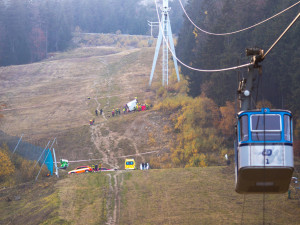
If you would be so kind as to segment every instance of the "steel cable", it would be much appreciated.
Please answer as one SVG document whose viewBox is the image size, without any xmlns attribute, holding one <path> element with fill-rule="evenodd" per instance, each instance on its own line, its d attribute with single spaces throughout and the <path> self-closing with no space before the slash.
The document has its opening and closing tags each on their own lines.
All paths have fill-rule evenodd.
<svg viewBox="0 0 300 225">
<path fill-rule="evenodd" d="M 233 70 L 241 68 L 251 66 L 249 65 L 253 65 L 253 63 L 249 63 L 237 66 L 227 68 L 219 69 L 210 69 L 212 70 L 206 69 L 200 69 L 189 66 L 184 63 L 179 59 L 177 58 L 176 54 L 172 51 L 166 38 L 164 35 L 162 26 L 158 10 L 157 1 L 155 0 L 156 10 L 158 19 L 160 26 L 159 26 L 161 30 L 163 39 L 167 46 L 169 50 L 172 54 L 175 59 L 181 64 L 186 67 L 192 70 L 202 72 L 220 72 Z"/>
<path fill-rule="evenodd" d="M 247 30 L 248 30 L 264 23 L 278 16 L 292 8 L 300 3 L 300 1 L 299 1 L 296 3 L 283 10 L 276 14 L 260 22 L 253 25 L 236 31 L 224 33 L 217 33 L 209 32 L 197 26 L 191 19 L 188 15 L 181 1 L 182 0 L 178 0 L 185 15 L 188 19 L 196 28 L 204 33 L 209 34 L 207 35 L 224 36 L 234 34 Z"/>
</svg>

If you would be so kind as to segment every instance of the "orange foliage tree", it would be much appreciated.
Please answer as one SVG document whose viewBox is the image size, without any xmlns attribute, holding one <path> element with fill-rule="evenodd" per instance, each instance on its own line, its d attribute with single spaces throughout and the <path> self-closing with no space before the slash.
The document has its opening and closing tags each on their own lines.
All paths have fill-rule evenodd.
<svg viewBox="0 0 300 225">
<path fill-rule="evenodd" d="M 221 119 L 219 124 L 219 128 L 223 135 L 227 137 L 234 137 L 234 126 L 236 122 L 235 113 L 235 106 L 234 102 L 231 102 L 227 101 L 225 106 L 221 107 L 220 106 Z"/>
<path fill-rule="evenodd" d="M 14 173 L 15 169 L 15 168 L 12 162 L 11 161 L 9 156 L 6 150 L 2 148 L 0 148 L 0 181 L 1 181 L 6 177 Z"/>
</svg>

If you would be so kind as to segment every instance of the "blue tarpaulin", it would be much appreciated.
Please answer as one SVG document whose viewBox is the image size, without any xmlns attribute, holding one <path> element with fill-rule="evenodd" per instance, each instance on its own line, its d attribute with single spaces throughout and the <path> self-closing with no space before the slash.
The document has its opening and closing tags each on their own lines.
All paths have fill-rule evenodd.
<svg viewBox="0 0 300 225">
<path fill-rule="evenodd" d="M 50 172 L 52 177 L 53 174 L 53 166 L 54 168 L 53 163 L 53 159 L 51 151 L 48 149 L 47 149 L 44 154 L 44 158 L 45 164 Z"/>
</svg>

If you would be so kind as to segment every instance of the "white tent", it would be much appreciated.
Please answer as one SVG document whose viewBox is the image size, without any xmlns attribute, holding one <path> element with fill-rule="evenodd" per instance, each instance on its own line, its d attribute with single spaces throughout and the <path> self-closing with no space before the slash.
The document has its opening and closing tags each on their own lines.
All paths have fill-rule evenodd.
<svg viewBox="0 0 300 225">
<path fill-rule="evenodd" d="M 129 108 L 129 111 L 133 111 L 134 107 L 136 107 L 137 103 L 137 99 L 135 99 L 127 103 L 127 107 Z"/>
</svg>

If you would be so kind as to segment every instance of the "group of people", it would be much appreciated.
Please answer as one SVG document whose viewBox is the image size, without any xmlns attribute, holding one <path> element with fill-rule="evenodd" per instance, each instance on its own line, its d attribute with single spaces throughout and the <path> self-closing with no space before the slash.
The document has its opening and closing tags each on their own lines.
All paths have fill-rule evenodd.
<svg viewBox="0 0 300 225">
<path fill-rule="evenodd" d="M 112 111 L 112 117 L 114 117 L 116 115 L 120 115 L 120 109 L 118 108 L 114 109 Z"/>
<path fill-rule="evenodd" d="M 101 114 L 102 116 L 103 111 L 101 108 L 99 111 L 100 116 Z M 98 110 L 96 108 L 95 113 L 95 115 L 98 116 Z"/>
<path fill-rule="evenodd" d="M 147 104 L 143 104 L 137 103 L 135 107 L 134 107 L 132 111 L 134 112 L 139 111 L 144 111 L 149 109 L 151 107 Z M 118 108 L 112 110 L 112 117 L 117 116 L 115 115 L 119 115 L 121 114 L 121 110 Z M 125 114 L 131 112 L 129 109 L 130 108 L 126 105 L 125 105 L 122 110 L 124 115 Z"/>
<path fill-rule="evenodd" d="M 140 170 L 146 170 L 150 169 L 149 163 L 141 163 L 140 166 Z"/>
<path fill-rule="evenodd" d="M 144 111 L 149 109 L 151 107 L 147 104 L 142 104 L 138 103 L 137 98 L 136 96 L 135 98 L 137 103 L 136 104 L 134 107 L 130 106 L 131 107 L 130 109 L 126 103 L 122 109 L 118 108 L 114 108 L 111 112 L 112 117 L 119 115 L 121 115 L 121 111 L 125 114 L 130 112 L 133 111 L 133 112 L 140 111 Z M 95 115 L 98 116 L 99 114 L 101 115 L 103 114 L 103 110 L 101 108 L 100 110 L 96 109 L 95 111 Z M 95 119 L 91 119 L 93 120 L 90 120 L 90 125 L 93 125 L 95 123 Z"/>
<path fill-rule="evenodd" d="M 133 111 L 144 111 L 149 109 L 151 107 L 147 104 L 141 104 L 137 103 L 136 107 L 134 107 Z"/>
<path fill-rule="evenodd" d="M 97 165 L 98 164 L 95 164 L 91 165 L 91 167 L 93 171 L 93 172 L 100 171 L 101 171 L 101 164 Z"/>
</svg>

